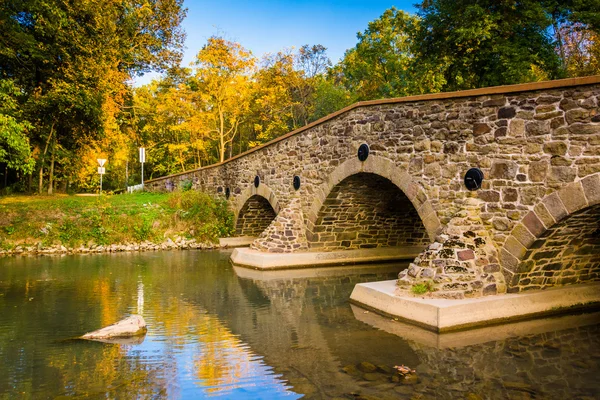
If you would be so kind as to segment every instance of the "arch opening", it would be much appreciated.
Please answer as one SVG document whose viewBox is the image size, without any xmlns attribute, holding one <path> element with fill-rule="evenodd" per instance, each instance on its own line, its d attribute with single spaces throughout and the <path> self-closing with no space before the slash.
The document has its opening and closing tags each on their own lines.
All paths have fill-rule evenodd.
<svg viewBox="0 0 600 400">
<path fill-rule="evenodd" d="M 268 200 L 260 195 L 253 195 L 246 201 L 239 212 L 236 224 L 236 235 L 241 236 L 259 236 L 270 224 L 276 218 L 276 213 Z"/>
<path fill-rule="evenodd" d="M 427 231 L 417 211 L 407 196 L 391 181 L 376 174 L 360 172 L 346 178 L 333 187 L 321 207 L 312 229 L 307 236 L 310 248 L 325 251 L 385 247 L 408 246 L 426 246 L 430 241 Z"/>
<path fill-rule="evenodd" d="M 600 280 L 600 203 L 574 213 L 546 230 L 527 250 L 520 264 L 509 285 L 508 292 L 514 292 L 536 289 L 541 289 L 552 286 L 591 282 Z"/>
</svg>

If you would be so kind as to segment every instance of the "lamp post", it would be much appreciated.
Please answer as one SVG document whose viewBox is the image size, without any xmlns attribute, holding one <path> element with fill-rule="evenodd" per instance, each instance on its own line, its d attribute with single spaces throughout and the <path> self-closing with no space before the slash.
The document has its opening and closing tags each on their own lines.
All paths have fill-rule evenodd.
<svg viewBox="0 0 600 400">
<path fill-rule="evenodd" d="M 102 179 L 104 172 L 105 174 L 105 170 L 104 166 L 107 160 L 105 159 L 97 159 L 97 161 L 99 165 L 98 170 L 99 175 L 100 173 L 100 195 L 102 192 Z"/>
</svg>

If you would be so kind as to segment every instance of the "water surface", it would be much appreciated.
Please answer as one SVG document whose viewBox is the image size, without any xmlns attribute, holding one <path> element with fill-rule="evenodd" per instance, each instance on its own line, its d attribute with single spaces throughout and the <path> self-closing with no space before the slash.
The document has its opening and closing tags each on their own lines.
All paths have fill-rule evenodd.
<svg viewBox="0 0 600 400">
<path fill-rule="evenodd" d="M 486 398 L 600 398 L 600 318 L 594 314 L 558 318 L 530 325 L 442 337 L 350 306 L 347 300 L 355 283 L 393 278 L 403 266 L 356 267 L 265 273 L 231 267 L 228 252 L 178 251 L 172 252 L 13 258 L 0 259 L 0 398 L 195 398 L 214 397 L 258 399 L 295 398 Z M 70 339 L 135 313 L 143 315 L 148 325 L 148 333 L 141 343 L 116 345 Z M 406 365 L 416 370 L 417 379 L 407 382 L 394 378 L 393 366 Z"/>
</svg>

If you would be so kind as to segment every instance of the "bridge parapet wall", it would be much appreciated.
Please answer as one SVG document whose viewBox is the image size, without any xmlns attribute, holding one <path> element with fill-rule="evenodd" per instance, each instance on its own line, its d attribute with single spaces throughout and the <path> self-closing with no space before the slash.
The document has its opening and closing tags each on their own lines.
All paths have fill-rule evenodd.
<svg viewBox="0 0 600 400">
<path fill-rule="evenodd" d="M 340 182 L 329 183 L 340 166 L 350 162 L 354 172 L 370 172 L 387 178 L 403 192 L 417 211 L 431 239 L 448 227 L 453 218 L 459 218 L 466 199 L 473 198 L 480 201 L 477 217 L 487 232 L 488 240 L 500 251 L 513 230 L 541 199 L 563 187 L 600 171 L 600 114 L 597 109 L 600 96 L 600 76 L 566 80 L 359 103 L 221 164 L 182 174 L 147 181 L 147 189 L 162 190 L 178 186 L 181 181 L 192 180 L 194 188 L 222 195 L 230 188 L 232 206 L 237 216 L 250 193 L 268 190 L 277 197 L 279 208 L 283 210 L 296 195 L 300 200 L 309 240 L 319 215 L 333 210 L 327 208 L 328 191 Z M 469 192 L 463 184 L 464 172 L 473 167 L 481 168 L 485 176 L 481 190 Z M 370 146 L 370 157 L 362 164 L 356 159 L 357 149 L 363 142 Z M 294 175 L 301 177 L 301 189 L 296 193 L 291 183 Z M 259 188 L 253 188 L 254 176 L 260 176 Z"/>
</svg>

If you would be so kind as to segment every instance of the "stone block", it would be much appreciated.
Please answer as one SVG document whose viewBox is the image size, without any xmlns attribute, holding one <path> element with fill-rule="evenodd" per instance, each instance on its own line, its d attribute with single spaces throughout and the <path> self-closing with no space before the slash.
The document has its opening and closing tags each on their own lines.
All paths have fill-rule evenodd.
<svg viewBox="0 0 600 400">
<path fill-rule="evenodd" d="M 503 248 L 503 249 L 500 250 L 500 262 L 503 268 L 504 268 L 509 271 L 513 272 L 517 270 L 519 265 L 519 259 L 518 259 L 507 250 Z"/>
<path fill-rule="evenodd" d="M 504 245 L 504 249 L 505 249 L 518 259 L 520 260 L 524 257 L 527 250 L 521 243 L 512 236 L 507 239 L 507 240 Z"/>
<path fill-rule="evenodd" d="M 552 156 L 551 161 L 551 166 L 570 166 L 574 163 L 573 162 L 572 160 L 561 156 Z"/>
<path fill-rule="evenodd" d="M 563 166 L 551 166 L 547 178 L 548 182 L 555 183 L 566 183 L 573 182 L 577 176 L 577 172 L 575 168 L 571 167 Z"/>
<path fill-rule="evenodd" d="M 508 230 L 510 225 L 510 221 L 506 218 L 501 217 L 499 218 L 494 218 L 493 222 L 494 229 L 495 229 L 499 231 L 506 231 Z"/>
<path fill-rule="evenodd" d="M 587 201 L 581 183 L 577 182 L 579 183 L 572 184 L 560 190 L 559 190 L 558 194 L 563 204 L 569 213 L 573 213 L 583 208 L 587 205 Z"/>
<path fill-rule="evenodd" d="M 566 112 L 565 117 L 568 124 L 572 124 L 578 122 L 583 122 L 589 119 L 590 113 L 590 111 L 585 109 L 573 109 Z"/>
<path fill-rule="evenodd" d="M 585 123 L 574 123 L 568 127 L 568 131 L 573 134 L 578 135 L 591 135 L 595 134 L 600 133 L 600 125 L 593 125 Z"/>
<path fill-rule="evenodd" d="M 536 214 L 540 219 L 546 228 L 548 228 L 552 226 L 556 222 L 551 214 L 547 209 L 543 203 L 538 203 L 534 208 L 534 210 Z"/>
<path fill-rule="evenodd" d="M 516 163 L 512 161 L 497 160 L 492 162 L 490 173 L 490 178 L 495 179 L 515 179 L 516 174 L 518 170 L 518 167 Z"/>
<path fill-rule="evenodd" d="M 476 136 L 480 136 L 490 132 L 491 130 L 490 126 L 486 123 L 474 123 L 473 126 L 473 134 Z"/>
<path fill-rule="evenodd" d="M 596 174 L 585 178 L 581 181 L 581 183 L 587 200 L 590 205 L 600 204 L 600 174 Z"/>
<path fill-rule="evenodd" d="M 506 104 L 506 100 L 505 96 L 500 98 L 487 100 L 482 103 L 483 107 L 492 107 L 503 106 Z"/>
<path fill-rule="evenodd" d="M 550 213 L 556 222 L 560 221 L 568 215 L 568 213 L 559 196 L 557 192 L 554 192 L 543 199 L 543 203 L 546 208 Z"/>
<path fill-rule="evenodd" d="M 528 172 L 529 176 L 529 180 L 533 182 L 542 182 L 545 180 L 548 173 L 548 161 L 535 161 L 530 163 Z"/>
<path fill-rule="evenodd" d="M 536 214 L 532 211 L 527 214 L 523 219 L 523 225 L 536 237 L 540 237 L 544 233 L 546 229 L 541 221 Z"/>
<path fill-rule="evenodd" d="M 531 121 L 526 124 L 525 128 L 527 136 L 540 136 L 547 135 L 551 133 L 549 121 Z"/>
<path fill-rule="evenodd" d="M 515 137 L 520 137 L 524 135 L 525 131 L 525 121 L 521 119 L 513 119 L 510 121 L 509 128 L 509 135 Z"/>
<path fill-rule="evenodd" d="M 516 116 L 516 111 L 514 107 L 503 107 L 499 109 L 497 115 L 499 120 L 500 119 L 507 119 L 512 118 Z"/>
<path fill-rule="evenodd" d="M 502 200 L 505 202 L 514 202 L 518 201 L 518 193 L 517 189 L 513 188 L 505 188 L 503 189 L 502 190 Z"/>
<path fill-rule="evenodd" d="M 553 155 L 559 155 L 561 156 L 566 154 L 567 150 L 567 144 L 564 142 L 548 142 L 550 143 L 545 143 L 543 147 L 544 152 Z"/>
<path fill-rule="evenodd" d="M 477 192 L 480 199 L 486 202 L 499 202 L 500 200 L 500 193 L 496 191 L 490 190 L 482 190 Z"/>
<path fill-rule="evenodd" d="M 559 105 L 562 110 L 567 111 L 574 109 L 579 107 L 576 101 L 566 98 L 562 100 L 561 101 Z"/>
<path fill-rule="evenodd" d="M 536 238 L 523 224 L 519 224 L 515 226 L 512 232 L 512 236 L 521 243 L 524 247 L 528 248 L 535 242 Z"/>
<path fill-rule="evenodd" d="M 459 260 L 462 261 L 473 260 L 475 257 L 473 250 L 469 249 L 466 250 L 458 251 L 457 254 Z"/>
</svg>

